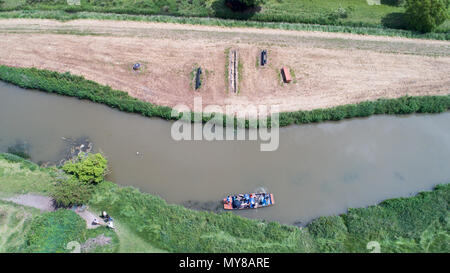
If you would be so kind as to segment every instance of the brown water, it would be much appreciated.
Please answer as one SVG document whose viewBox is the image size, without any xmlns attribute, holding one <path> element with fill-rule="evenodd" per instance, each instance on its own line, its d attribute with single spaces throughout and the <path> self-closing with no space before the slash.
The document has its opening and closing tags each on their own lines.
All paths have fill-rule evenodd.
<svg viewBox="0 0 450 273">
<path fill-rule="evenodd" d="M 240 212 L 243 216 L 273 220 L 291 224 L 300 221 L 304 223 L 318 216 L 342 213 L 349 207 L 364 207 L 388 198 L 408 196 L 418 191 L 431 189 L 435 184 L 450 182 L 450 113 L 434 115 L 381 116 L 315 125 L 293 126 L 280 129 L 280 148 L 275 152 L 260 152 L 258 142 L 241 141 L 221 142 L 175 142 L 170 137 L 171 122 L 128 114 L 100 105 L 72 98 L 25 90 L 0 82 L 0 151 L 5 151 L 18 140 L 30 143 L 30 152 L 33 161 L 57 160 L 65 146 L 62 137 L 78 138 L 87 136 L 94 144 L 95 150 L 100 150 L 109 158 L 111 172 L 109 179 L 122 185 L 133 185 L 147 192 L 159 195 L 171 203 L 183 203 L 189 200 L 204 202 L 221 200 L 228 193 L 249 192 L 262 188 L 275 194 L 276 205 L 269 208 Z"/>
</svg>

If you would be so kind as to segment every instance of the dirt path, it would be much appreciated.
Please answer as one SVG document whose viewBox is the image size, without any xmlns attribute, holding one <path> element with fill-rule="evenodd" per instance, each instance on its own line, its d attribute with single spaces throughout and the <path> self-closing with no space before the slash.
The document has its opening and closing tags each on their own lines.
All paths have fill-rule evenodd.
<svg viewBox="0 0 450 273">
<path fill-rule="evenodd" d="M 2 200 L 12 202 L 21 205 L 36 208 L 42 211 L 54 211 L 55 209 L 53 204 L 53 200 L 49 197 L 40 195 L 32 194 L 25 194 L 7 198 L 5 198 Z"/>
<path fill-rule="evenodd" d="M 37 20 L 13 19 L 0 21 L 0 64 L 22 67 L 35 67 L 63 72 L 67 71 L 126 92 L 137 98 L 161 105 L 173 106 L 183 104 L 193 107 L 194 96 L 201 96 L 205 105 L 233 105 L 235 109 L 251 104 L 280 105 L 280 111 L 308 110 L 376 99 L 382 97 L 392 98 L 408 95 L 450 94 L 450 42 L 348 34 L 244 28 L 230 28 L 169 24 L 113 21 L 78 20 L 65 23 L 49 20 Z M 243 65 L 238 95 L 227 92 L 226 49 L 233 47 L 239 50 L 240 61 Z M 199 92 L 193 91 L 191 73 L 196 66 L 201 66 L 205 72 L 205 81 Z M 285 84 L 280 81 L 280 69 L 283 65 L 289 67 L 294 75 L 292 84 Z M 262 68 L 257 65 L 260 49 L 268 49 L 268 65 Z M 130 67 L 136 62 L 143 64 L 143 70 L 137 74 Z"/>
<path fill-rule="evenodd" d="M 21 205 L 36 208 L 42 211 L 46 211 L 47 212 L 56 210 L 54 206 L 53 199 L 49 197 L 40 195 L 32 194 L 25 194 L 19 195 L 13 197 L 7 198 L 1 200 L 12 202 Z M 73 211 L 76 213 L 82 218 L 86 221 L 87 227 L 89 229 L 97 228 L 100 225 L 94 225 L 92 224 L 95 218 L 99 221 L 101 226 L 107 224 L 99 217 L 93 213 L 87 210 L 83 211 Z"/>
</svg>

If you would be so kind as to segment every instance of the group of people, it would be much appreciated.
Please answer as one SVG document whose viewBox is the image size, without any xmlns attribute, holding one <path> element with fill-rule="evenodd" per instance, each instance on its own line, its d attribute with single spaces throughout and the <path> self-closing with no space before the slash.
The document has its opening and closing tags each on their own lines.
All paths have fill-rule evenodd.
<svg viewBox="0 0 450 273">
<path fill-rule="evenodd" d="M 103 211 L 101 215 L 100 216 L 107 225 L 108 228 L 114 229 L 114 224 L 113 219 L 112 217 L 108 215 L 106 211 Z M 100 223 L 97 218 L 94 218 L 93 223 L 91 224 L 96 225 L 100 225 Z"/>
<path fill-rule="evenodd" d="M 241 194 L 233 196 L 228 196 L 226 202 L 231 203 L 233 209 L 248 208 L 255 208 L 264 206 L 268 205 L 269 197 L 270 196 L 263 193 L 259 193 L 261 194 Z"/>
</svg>

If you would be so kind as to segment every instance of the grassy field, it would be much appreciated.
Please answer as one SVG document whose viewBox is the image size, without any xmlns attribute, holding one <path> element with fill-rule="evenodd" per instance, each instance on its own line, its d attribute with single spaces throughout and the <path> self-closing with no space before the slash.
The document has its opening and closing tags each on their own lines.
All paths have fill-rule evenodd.
<svg viewBox="0 0 450 273">
<path fill-rule="evenodd" d="M 0 253 L 11 252 L 24 252 L 26 248 L 26 242 L 24 234 L 28 233 L 30 229 L 31 223 L 32 218 L 39 215 L 39 210 L 35 209 L 12 204 L 13 203 L 5 202 L 0 200 Z M 0 186 L 5 183 L 0 180 Z M 0 160 L 1 164 L 4 162 Z M 0 179 L 3 178 L 0 175 Z"/>
<path fill-rule="evenodd" d="M 81 0 L 81 6 L 69 6 L 65 0 L 21 1 L 6 0 L 1 9 L 9 11 L 14 10 L 24 10 L 31 11 L 35 10 L 80 12 L 81 11 L 139 15 L 167 15 L 183 17 L 212 17 L 225 19 L 246 20 L 260 22 L 299 23 L 355 27 L 394 28 L 405 28 L 401 14 L 405 8 L 389 5 L 369 5 L 366 0 L 269 0 L 259 8 L 243 12 L 233 12 L 225 6 L 225 0 L 143 0 L 139 1 L 129 0 L 112 0 L 108 1 L 88 0 Z M 435 31 L 441 33 L 450 31 L 450 20 L 448 20 Z"/>
<path fill-rule="evenodd" d="M 160 198 L 129 187 L 120 187 L 110 182 L 101 182 L 89 204 L 91 208 L 98 212 L 105 209 L 114 217 L 116 224 L 116 233 L 104 228 L 86 230 L 84 222 L 75 214 L 67 209 L 42 214 L 36 210 L 0 201 L 0 252 L 68 252 L 67 243 L 74 240 L 83 242 L 100 234 L 113 238 L 112 245 L 91 250 L 95 252 L 368 252 L 367 243 L 374 240 L 380 244 L 382 252 L 450 252 L 449 228 L 450 224 L 450 184 L 440 185 L 432 191 L 419 193 L 415 197 L 386 200 L 378 205 L 365 208 L 351 209 L 345 214 L 334 216 L 321 217 L 311 222 L 304 228 L 282 225 L 278 223 L 247 219 L 228 212 L 218 214 L 207 212 L 190 210 L 178 205 L 170 205 Z M 7 165 L 12 162 L 3 156 L 0 161 L 5 170 L 16 169 L 16 165 Z M 0 180 L 3 189 L 18 180 L 12 175 L 7 179 Z M 19 164 L 22 169 L 27 169 L 28 161 L 13 160 L 13 164 Z M 37 175 L 47 172 L 42 168 L 37 168 L 33 171 Z M 27 188 L 27 182 L 22 187 Z"/>
<path fill-rule="evenodd" d="M 0 154 L 0 197 L 7 197 L 16 194 L 37 193 L 43 195 L 48 195 L 50 192 L 55 182 L 56 170 L 51 168 L 40 168 L 35 164 L 20 158 L 20 157 L 9 154 Z"/>
</svg>

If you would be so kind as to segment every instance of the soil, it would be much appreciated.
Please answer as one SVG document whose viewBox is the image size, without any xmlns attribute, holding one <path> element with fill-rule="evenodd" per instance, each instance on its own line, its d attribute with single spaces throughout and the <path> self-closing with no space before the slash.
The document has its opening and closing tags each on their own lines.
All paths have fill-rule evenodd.
<svg viewBox="0 0 450 273">
<path fill-rule="evenodd" d="M 52 198 L 40 195 L 32 194 L 22 194 L 24 195 L 19 195 L 9 198 L 4 198 L 3 200 L 15 203 L 20 205 L 32 207 L 36 208 L 42 211 L 54 211 L 55 209 L 54 203 Z"/>
</svg>

